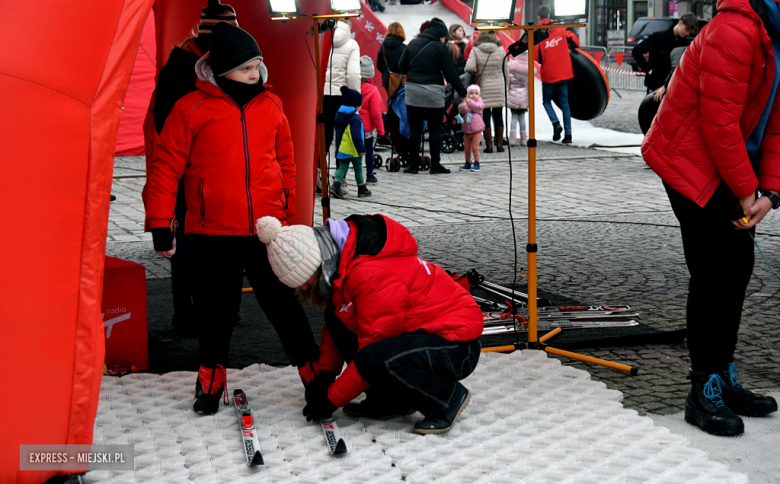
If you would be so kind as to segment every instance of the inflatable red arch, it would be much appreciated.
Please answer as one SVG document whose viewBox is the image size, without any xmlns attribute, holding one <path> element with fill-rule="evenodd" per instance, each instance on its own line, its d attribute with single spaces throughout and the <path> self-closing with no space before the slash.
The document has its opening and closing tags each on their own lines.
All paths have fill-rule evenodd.
<svg viewBox="0 0 780 484">
<path fill-rule="evenodd" d="M 76 5 L 58 0 L 39 0 L 35 2 L 6 2 L 0 20 L 0 42 L 7 47 L 0 52 L 0 137 L 4 157 L 0 167 L 0 208 L 5 232 L 0 241 L 0 319 L 3 347 L 0 410 L 0 483 L 42 483 L 54 475 L 55 471 L 20 471 L 20 444 L 92 444 L 104 354 L 101 309 L 104 260 L 116 136 L 123 102 L 146 19 L 154 7 L 159 69 L 173 46 L 185 39 L 199 20 L 199 11 L 206 1 L 178 0 L 87 0 Z M 269 70 L 269 82 L 282 100 L 290 123 L 296 152 L 298 184 L 298 205 L 294 222 L 311 224 L 313 211 L 316 96 L 314 68 L 303 40 L 310 21 L 271 22 L 265 0 L 228 0 L 237 9 L 240 25 L 257 38 Z M 329 0 L 305 0 L 303 13 L 329 13 Z"/>
</svg>

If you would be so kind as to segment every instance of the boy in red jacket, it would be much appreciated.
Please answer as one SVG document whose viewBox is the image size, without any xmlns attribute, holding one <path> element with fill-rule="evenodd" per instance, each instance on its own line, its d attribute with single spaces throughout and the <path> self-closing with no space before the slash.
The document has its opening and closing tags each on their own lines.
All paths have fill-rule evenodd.
<svg viewBox="0 0 780 484">
<path fill-rule="evenodd" d="M 183 179 L 187 206 L 186 235 L 196 269 L 194 304 L 200 319 L 200 366 L 196 387 L 195 412 L 209 414 L 217 411 L 221 394 L 226 391 L 226 368 L 233 327 L 240 304 L 244 270 L 254 290 L 255 296 L 279 335 L 285 351 L 305 382 L 314 376 L 306 362 L 317 360 L 319 353 L 306 316 L 287 280 L 281 280 L 275 276 L 265 255 L 266 249 L 255 236 L 255 220 L 267 215 L 286 224 L 295 207 L 295 168 L 290 130 L 279 99 L 264 82 L 269 77 L 258 46 L 248 32 L 223 21 L 213 27 L 210 51 L 196 63 L 197 89 L 177 101 L 163 127 L 147 182 L 145 202 L 147 225 L 152 233 L 155 251 L 166 258 L 176 252 L 174 208 L 179 181 Z"/>
<path fill-rule="evenodd" d="M 679 221 L 685 258 L 690 274 L 686 312 L 691 388 L 685 403 L 685 420 L 707 432 L 718 435 L 737 435 L 745 431 L 740 415 L 756 417 L 775 412 L 778 407 L 774 398 L 750 392 L 740 383 L 734 360 L 745 295 L 753 271 L 755 226 L 773 209 L 780 207 L 780 113 L 778 107 L 777 89 L 780 78 L 780 10 L 774 1 L 718 0 L 718 14 L 702 30 L 687 49 L 670 81 L 669 87 L 642 145 L 643 158 L 662 179 L 673 210 Z"/>
<path fill-rule="evenodd" d="M 314 365 L 318 373 L 306 389 L 306 420 L 319 420 L 331 415 L 339 406 L 349 415 L 371 417 L 419 410 L 425 417 L 413 426 L 416 434 L 441 433 L 450 430 L 472 395 L 459 381 L 471 374 L 479 359 L 481 348 L 478 338 L 483 330 L 482 314 L 473 297 L 440 267 L 418 257 L 417 243 L 404 226 L 382 215 L 365 216 L 353 215 L 344 220 L 329 220 L 325 226 L 312 228 L 300 225 L 285 228 L 272 216 L 258 220 L 257 235 L 267 246 L 271 266 L 283 281 L 290 274 L 307 281 L 298 285 L 304 298 L 327 305 L 319 360 Z M 368 398 L 359 404 L 349 402 L 365 391 Z"/>
<path fill-rule="evenodd" d="M 570 42 L 573 47 L 579 47 L 580 43 L 576 35 L 565 29 L 550 29 L 548 39 L 535 46 L 535 60 L 541 64 L 541 78 L 543 85 L 543 105 L 554 128 L 553 141 L 561 140 L 561 132 L 564 131 L 565 136 L 562 143 L 572 144 L 571 117 L 568 89 L 568 81 L 574 77 L 569 49 Z M 541 5 L 537 11 L 539 25 L 550 24 L 551 9 L 546 5 Z M 564 123 L 563 130 L 552 105 L 552 101 L 555 97 L 559 101 Z"/>
<path fill-rule="evenodd" d="M 385 136 L 382 114 L 382 107 L 381 96 L 374 84 L 375 69 L 373 60 L 368 56 L 363 55 L 360 60 L 361 76 L 361 92 L 363 99 L 359 115 L 364 124 L 366 156 L 365 160 L 367 169 L 366 183 L 371 184 L 377 184 L 377 180 L 374 172 L 374 141 L 376 136 Z"/>
</svg>

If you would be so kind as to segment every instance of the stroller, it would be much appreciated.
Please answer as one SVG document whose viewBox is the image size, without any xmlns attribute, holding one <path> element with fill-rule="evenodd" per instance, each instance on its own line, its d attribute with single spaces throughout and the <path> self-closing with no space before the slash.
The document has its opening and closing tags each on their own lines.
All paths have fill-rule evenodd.
<svg viewBox="0 0 780 484">
<path fill-rule="evenodd" d="M 390 148 L 391 153 L 385 164 L 380 155 L 374 155 L 374 165 L 380 167 L 384 164 L 387 171 L 396 172 L 409 165 L 408 155 L 409 151 L 409 128 L 405 100 L 405 87 L 400 86 L 388 100 L 388 111 L 383 115 L 383 119 L 386 135 L 382 137 L 378 137 L 375 143 L 375 150 Z M 424 137 L 423 139 L 423 153 L 421 170 L 428 170 L 430 166 L 430 157 L 424 154 Z"/>
</svg>

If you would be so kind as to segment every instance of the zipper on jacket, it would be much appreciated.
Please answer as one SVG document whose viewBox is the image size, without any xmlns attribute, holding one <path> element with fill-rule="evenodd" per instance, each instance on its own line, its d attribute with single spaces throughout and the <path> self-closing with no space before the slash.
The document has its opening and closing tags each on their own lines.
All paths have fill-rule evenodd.
<svg viewBox="0 0 780 484">
<path fill-rule="evenodd" d="M 284 181 L 281 173 L 279 173 L 280 180 L 282 184 L 282 195 L 283 209 L 286 211 L 288 208 L 288 200 L 289 190 L 285 188 Z"/>
<path fill-rule="evenodd" d="M 205 179 L 201 177 L 199 182 L 198 189 L 198 194 L 201 199 L 201 207 L 200 212 L 202 217 L 205 217 L 205 200 L 204 191 Z"/>
<path fill-rule="evenodd" d="M 249 235 L 253 235 L 253 207 L 250 188 L 250 160 L 248 148 L 248 137 L 244 107 L 239 107 L 241 114 L 241 119 L 243 135 L 244 148 L 246 172 L 246 191 L 248 206 L 248 215 Z"/>
</svg>

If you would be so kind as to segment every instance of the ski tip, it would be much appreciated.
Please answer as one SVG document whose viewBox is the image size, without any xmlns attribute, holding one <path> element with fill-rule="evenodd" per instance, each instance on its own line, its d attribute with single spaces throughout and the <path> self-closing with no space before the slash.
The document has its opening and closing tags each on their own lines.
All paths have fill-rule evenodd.
<svg viewBox="0 0 780 484">
<path fill-rule="evenodd" d="M 256 465 L 264 465 L 264 461 L 262 455 L 260 451 L 256 451 L 254 456 L 249 465 L 253 466 Z"/>
<path fill-rule="evenodd" d="M 342 454 L 347 453 L 347 447 L 343 439 L 339 439 L 334 451 L 333 454 Z"/>
</svg>

